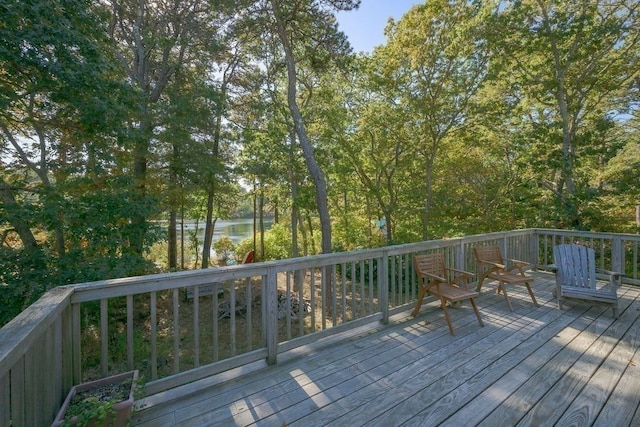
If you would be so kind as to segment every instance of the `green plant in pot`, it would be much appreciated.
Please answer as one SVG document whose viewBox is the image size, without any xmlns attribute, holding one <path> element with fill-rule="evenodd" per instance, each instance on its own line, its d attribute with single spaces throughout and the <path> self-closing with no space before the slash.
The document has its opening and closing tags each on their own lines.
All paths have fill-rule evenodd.
<svg viewBox="0 0 640 427">
<path fill-rule="evenodd" d="M 138 395 L 140 387 L 137 381 L 139 372 L 135 370 L 85 383 L 72 387 L 53 422 L 51 427 L 76 426 L 87 426 L 91 427 L 108 426 L 122 427 L 126 426 L 131 417 L 134 400 L 134 395 Z"/>
</svg>

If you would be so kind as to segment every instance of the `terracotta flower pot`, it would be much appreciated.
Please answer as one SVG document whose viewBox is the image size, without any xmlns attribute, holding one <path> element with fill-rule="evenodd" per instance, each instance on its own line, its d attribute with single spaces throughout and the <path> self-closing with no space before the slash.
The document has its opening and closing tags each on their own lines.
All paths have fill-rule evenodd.
<svg viewBox="0 0 640 427">
<path fill-rule="evenodd" d="M 113 411 L 101 422 L 93 418 L 90 419 L 86 425 L 90 427 L 112 426 L 119 427 L 125 427 L 132 414 L 132 409 L 134 401 L 134 391 L 135 383 L 138 377 L 138 370 L 132 371 L 107 377 L 93 381 L 80 384 L 72 387 L 67 396 L 53 422 L 50 427 L 57 427 L 62 426 L 65 421 L 66 412 L 72 403 L 73 398 L 76 394 L 86 396 L 91 399 L 98 398 L 101 403 L 94 404 L 97 406 L 104 405 L 110 401 L 109 393 L 105 390 L 124 381 L 128 383 L 128 398 L 124 399 L 120 399 L 116 402 L 111 402 Z M 73 416 L 66 421 L 72 425 L 78 424 L 80 420 L 79 416 Z"/>
</svg>

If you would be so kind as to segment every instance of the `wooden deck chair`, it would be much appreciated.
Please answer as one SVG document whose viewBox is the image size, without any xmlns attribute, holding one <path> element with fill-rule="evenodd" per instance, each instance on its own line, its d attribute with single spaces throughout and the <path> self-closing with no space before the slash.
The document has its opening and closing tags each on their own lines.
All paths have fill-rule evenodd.
<svg viewBox="0 0 640 427">
<path fill-rule="evenodd" d="M 476 289 L 479 293 L 485 279 L 490 279 L 498 282 L 498 287 L 495 293 L 502 293 L 510 310 L 513 311 L 507 292 L 505 285 L 525 285 L 534 305 L 538 307 L 539 305 L 536 300 L 530 284 L 534 281 L 532 277 L 525 274 L 525 270 L 530 263 L 514 259 L 503 258 L 499 246 L 483 246 L 474 248 L 474 252 L 477 262 L 479 278 Z"/>
<path fill-rule="evenodd" d="M 595 253 L 593 249 L 582 245 L 572 244 L 563 244 L 553 247 L 556 279 L 556 294 L 559 309 L 562 309 L 562 299 L 575 299 L 588 301 L 606 305 L 612 308 L 614 318 L 618 318 L 618 300 L 617 291 L 621 278 L 625 274 L 597 268 L 595 264 Z M 609 283 L 598 282 L 598 278 L 604 278 Z"/>
<path fill-rule="evenodd" d="M 418 315 L 424 298 L 426 294 L 434 295 L 440 299 L 441 303 L 441 307 L 444 313 L 451 335 L 455 335 L 450 316 L 447 307 L 447 302 L 456 302 L 465 300 L 469 300 L 475 312 L 477 318 L 480 325 L 484 326 L 474 298 L 480 295 L 479 293 L 468 289 L 467 284 L 474 274 L 446 267 L 442 253 L 431 254 L 415 255 L 413 258 L 413 265 L 417 275 L 419 287 L 418 298 L 414 309 L 411 314 L 414 317 Z"/>
</svg>

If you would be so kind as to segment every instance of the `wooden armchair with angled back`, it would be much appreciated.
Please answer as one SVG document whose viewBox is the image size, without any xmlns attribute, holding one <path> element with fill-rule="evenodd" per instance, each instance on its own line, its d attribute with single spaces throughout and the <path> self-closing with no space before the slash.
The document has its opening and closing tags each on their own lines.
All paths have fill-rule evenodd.
<svg viewBox="0 0 640 427">
<path fill-rule="evenodd" d="M 495 293 L 503 293 L 505 299 L 510 310 L 513 311 L 513 309 L 506 290 L 505 285 L 525 285 L 528 292 L 535 306 L 539 306 L 536 300 L 530 285 L 533 281 L 533 277 L 526 275 L 525 270 L 529 263 L 519 260 L 507 258 L 503 258 L 500 248 L 497 246 L 483 246 L 474 248 L 474 253 L 476 258 L 479 278 L 476 289 L 479 293 L 485 279 L 490 279 L 498 282 L 498 287 Z"/>
<path fill-rule="evenodd" d="M 413 265 L 418 278 L 418 296 L 415 308 L 411 314 L 414 317 L 418 315 L 424 298 L 427 294 L 435 296 L 439 298 L 441 302 L 441 307 L 444 313 L 451 335 L 455 335 L 454 329 L 451 320 L 447 307 L 447 302 L 456 302 L 465 300 L 469 300 L 472 306 L 480 326 L 484 326 L 474 298 L 480 295 L 479 293 L 468 289 L 467 285 L 469 281 L 474 275 L 465 271 L 445 267 L 444 256 L 440 253 L 427 254 L 415 255 L 413 258 Z"/>
</svg>

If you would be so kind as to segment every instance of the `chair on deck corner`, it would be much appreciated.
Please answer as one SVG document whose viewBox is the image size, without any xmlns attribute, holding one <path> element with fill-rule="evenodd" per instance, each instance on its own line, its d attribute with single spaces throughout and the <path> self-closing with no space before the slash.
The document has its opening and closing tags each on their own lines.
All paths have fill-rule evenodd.
<svg viewBox="0 0 640 427">
<path fill-rule="evenodd" d="M 539 305 L 536 300 L 534 294 L 530 285 L 533 281 L 533 277 L 527 276 L 524 272 L 529 263 L 515 259 L 503 258 L 499 246 L 482 246 L 473 248 L 477 263 L 479 278 L 476 290 L 480 292 L 484 280 L 488 278 L 498 282 L 498 287 L 496 293 L 502 292 L 510 310 L 513 311 L 505 286 L 505 284 L 512 285 L 525 285 L 534 305 L 538 307 Z"/>
<path fill-rule="evenodd" d="M 555 295 L 558 301 L 558 307 L 562 310 L 562 300 L 567 299 L 575 299 L 603 304 L 612 308 L 614 318 L 618 318 L 618 300 L 617 289 L 624 274 L 598 268 L 595 264 L 595 253 L 593 249 L 582 245 L 574 244 L 562 244 L 554 247 L 554 266 L 556 278 L 556 286 Z M 603 284 L 597 283 L 599 278 L 606 278 L 609 283 Z"/>
<path fill-rule="evenodd" d="M 451 320 L 447 307 L 447 302 L 456 302 L 465 300 L 469 300 L 474 310 L 480 326 L 484 326 L 474 298 L 480 295 L 479 293 L 468 289 L 467 284 L 469 280 L 473 277 L 473 274 L 464 271 L 446 267 L 444 261 L 444 256 L 440 253 L 415 255 L 413 258 L 413 265 L 417 275 L 419 288 L 417 301 L 414 309 L 411 314 L 414 317 L 418 315 L 424 298 L 427 294 L 433 295 L 439 298 L 441 302 L 441 307 L 444 313 L 451 335 L 455 335 L 454 329 Z"/>
</svg>

